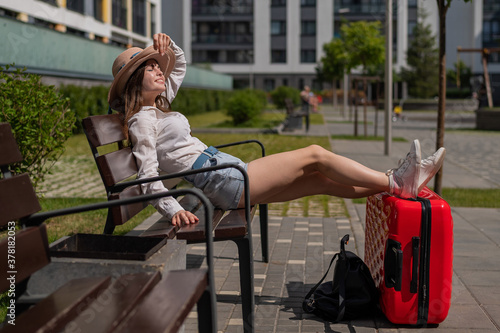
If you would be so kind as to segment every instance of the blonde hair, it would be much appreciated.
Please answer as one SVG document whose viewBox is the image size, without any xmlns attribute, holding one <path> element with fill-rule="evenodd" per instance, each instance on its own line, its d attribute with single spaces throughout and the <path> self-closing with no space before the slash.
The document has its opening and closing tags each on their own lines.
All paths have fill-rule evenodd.
<svg viewBox="0 0 500 333">
<path fill-rule="evenodd" d="M 124 91 L 124 134 L 127 140 L 129 139 L 128 130 L 128 121 L 137 113 L 138 113 L 143 105 L 142 86 L 146 62 L 144 62 L 135 70 L 126 83 Z M 158 95 L 155 100 L 156 107 L 163 112 L 171 112 L 171 105 L 167 98 L 162 95 Z"/>
</svg>

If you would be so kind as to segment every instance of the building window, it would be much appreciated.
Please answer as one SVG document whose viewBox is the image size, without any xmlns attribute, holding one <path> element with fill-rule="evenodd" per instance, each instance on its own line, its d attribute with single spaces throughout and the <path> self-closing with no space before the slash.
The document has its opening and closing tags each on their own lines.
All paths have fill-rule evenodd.
<svg viewBox="0 0 500 333">
<path fill-rule="evenodd" d="M 484 0 L 483 3 L 483 13 L 492 13 L 496 12 L 500 10 L 500 3 L 497 1 L 499 0 Z"/>
<path fill-rule="evenodd" d="M 414 34 L 414 30 L 417 25 L 417 21 L 413 21 L 409 20 L 408 23 L 408 37 L 412 38 Z"/>
<path fill-rule="evenodd" d="M 132 24 L 133 32 L 134 32 L 141 35 L 146 35 L 146 4 L 145 0 L 133 0 Z"/>
<path fill-rule="evenodd" d="M 272 50 L 271 53 L 271 63 L 286 63 L 286 50 Z"/>
<path fill-rule="evenodd" d="M 156 32 L 156 16 L 157 14 L 156 7 L 154 4 L 150 4 L 150 16 L 151 20 L 150 25 L 150 37 L 152 38 L 153 36 Z"/>
<path fill-rule="evenodd" d="M 67 0 L 67 9 L 83 14 L 84 12 L 84 0 Z"/>
<path fill-rule="evenodd" d="M 286 21 L 271 21 L 271 35 L 286 35 Z"/>
<path fill-rule="evenodd" d="M 112 0 L 112 24 L 118 27 L 125 29 L 127 28 L 127 6 L 126 4 L 127 0 Z"/>
<path fill-rule="evenodd" d="M 94 0 L 94 18 L 99 21 L 103 22 L 104 21 L 103 12 L 103 0 Z"/>
<path fill-rule="evenodd" d="M 408 0 L 408 7 L 411 8 L 417 8 L 418 6 L 418 0 Z"/>
<path fill-rule="evenodd" d="M 484 21 L 483 24 L 483 45 L 485 44 L 490 44 L 484 46 L 493 46 L 493 44 L 497 44 L 500 40 L 500 21 L 496 21 L 492 20 L 493 21 Z"/>
<path fill-rule="evenodd" d="M 301 24 L 301 34 L 304 35 L 310 36 L 312 35 L 316 35 L 316 22 L 314 21 L 302 21 Z"/>
<path fill-rule="evenodd" d="M 279 7 L 286 6 L 286 0 L 271 0 L 271 6 L 274 7 Z"/>
<path fill-rule="evenodd" d="M 276 80 L 267 78 L 265 79 L 264 80 L 264 90 L 266 91 L 270 91 L 274 90 L 275 86 L 275 81 Z"/>
<path fill-rule="evenodd" d="M 301 63 L 315 63 L 316 61 L 316 50 L 301 50 Z"/>
<path fill-rule="evenodd" d="M 301 6 L 304 7 L 312 7 L 316 6 L 316 0 L 301 0 Z"/>
</svg>

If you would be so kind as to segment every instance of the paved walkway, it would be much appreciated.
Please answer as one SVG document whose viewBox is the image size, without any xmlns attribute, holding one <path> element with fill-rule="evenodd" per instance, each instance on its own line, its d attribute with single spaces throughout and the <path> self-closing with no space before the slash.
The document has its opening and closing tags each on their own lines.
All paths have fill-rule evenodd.
<svg viewBox="0 0 500 333">
<path fill-rule="evenodd" d="M 270 241 L 270 263 L 261 262 L 259 233 L 257 219 L 253 224 L 254 232 L 256 315 L 256 332 L 391 332 L 422 331 L 429 328 L 416 329 L 408 326 L 394 326 L 378 313 L 369 318 L 336 324 L 325 322 L 302 312 L 301 303 L 304 296 L 323 274 L 333 254 L 338 251 L 339 240 L 344 234 L 351 233 L 351 241 L 347 248 L 363 257 L 364 245 L 364 205 L 354 205 L 350 200 L 345 200 L 350 216 L 332 218 L 312 217 L 271 217 L 269 225 Z M 443 332 L 500 332 L 500 233 L 500 209 L 452 208 L 454 223 L 454 266 L 452 304 L 447 320 L 431 330 Z M 448 131 L 445 137 L 447 153 L 443 183 L 444 187 L 498 188 L 500 184 L 500 133 L 480 134 L 466 130 L 474 127 L 473 114 L 450 113 L 447 118 Z M 239 276 L 236 257 L 236 246 L 230 242 L 218 242 L 215 251 L 215 276 L 218 295 L 218 327 L 221 332 L 242 332 L 241 308 L 239 298 Z M 400 158 L 404 157 L 409 147 L 409 142 L 393 142 L 390 156 L 384 156 L 383 142 L 371 141 L 331 140 L 332 150 L 378 170 L 385 170 L 395 166 Z M 424 155 L 432 153 L 435 145 L 435 120 L 430 113 L 409 113 L 407 121 L 393 123 L 393 137 L 420 138 Z M 338 121 L 347 119 L 333 112 L 330 107 L 322 107 L 327 122 L 327 126 L 312 126 L 309 135 L 353 134 L 353 124 Z M 202 265 L 204 251 L 203 246 L 193 245 L 188 250 L 190 268 Z M 196 314 L 192 313 L 186 327 L 186 332 L 196 332 Z M 368 119 L 373 122 L 368 129 L 369 136 L 374 133 L 374 113 L 370 113 Z M 377 129 L 379 135 L 383 134 L 383 115 L 380 111 L 380 125 Z M 363 129 L 360 125 L 359 132 L 363 136 Z"/>
<path fill-rule="evenodd" d="M 332 324 L 319 320 L 313 316 L 302 313 L 301 306 L 302 298 L 323 274 L 333 254 L 338 251 L 339 239 L 346 233 L 352 234 L 348 249 L 364 256 L 364 205 L 354 205 L 350 200 L 345 200 L 350 215 L 323 219 L 321 212 L 309 211 L 309 217 L 282 217 L 272 216 L 269 224 L 271 260 L 268 264 L 261 262 L 258 223 L 253 223 L 254 233 L 256 316 L 256 331 L 261 332 L 389 332 L 421 331 L 408 327 L 398 327 L 391 324 L 379 313 L 372 317 L 347 323 Z M 454 268 L 452 304 L 448 318 L 434 330 L 445 332 L 500 332 L 500 209 L 460 208 L 451 207 L 454 221 Z M 474 127 L 474 114 L 447 112 L 445 143 L 447 156 L 444 168 L 443 187 L 500 188 L 500 133 L 478 133 L 468 130 Z M 218 297 L 218 327 L 221 332 L 242 332 L 241 308 L 239 300 L 239 276 L 236 257 L 236 246 L 231 242 L 218 242 L 215 246 L 216 251 L 215 274 Z M 392 142 L 390 157 L 384 155 L 384 142 L 378 141 L 334 140 L 330 141 L 333 151 L 358 161 L 372 168 L 383 171 L 395 166 L 400 158 L 404 157 L 409 147 L 409 142 Z M 44 186 L 48 196 L 73 196 L 77 193 L 92 197 L 103 197 L 105 192 L 92 159 L 87 160 L 73 160 L 72 183 L 59 178 L 61 173 L 55 173 Z M 432 153 L 435 146 L 435 117 L 430 113 L 406 113 L 407 120 L 393 123 L 393 137 L 418 138 L 421 142 L 424 155 Z M 343 116 L 324 105 L 323 110 L 327 125 L 312 125 L 308 135 L 353 134 L 353 124 L 345 122 L 350 116 Z M 188 252 L 189 267 L 203 265 L 204 246 L 191 245 Z M 375 112 L 368 112 L 367 135 L 375 134 Z M 196 332 L 196 318 L 190 318 L 186 326 L 186 332 Z M 383 135 L 383 115 L 380 111 L 377 132 L 379 136 Z M 364 127 L 360 124 L 358 130 L 359 135 L 364 135 Z M 303 131 L 294 131 L 291 135 L 307 134 Z M 89 179 L 89 172 L 95 177 Z M 75 179 L 83 181 L 76 184 Z"/>
</svg>

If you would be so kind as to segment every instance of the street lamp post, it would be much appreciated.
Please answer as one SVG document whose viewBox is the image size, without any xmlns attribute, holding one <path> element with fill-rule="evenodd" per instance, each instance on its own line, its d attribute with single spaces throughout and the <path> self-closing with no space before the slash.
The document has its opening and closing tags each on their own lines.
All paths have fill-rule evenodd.
<svg viewBox="0 0 500 333">
<path fill-rule="evenodd" d="M 393 106 L 392 99 L 392 37 L 393 33 L 392 28 L 392 0 L 386 0 L 386 20 L 385 24 L 386 36 L 386 47 L 385 70 L 385 94 L 384 98 L 385 104 L 385 137 L 384 154 L 389 156 L 391 152 L 392 132 L 392 126 L 391 119 Z"/>
</svg>

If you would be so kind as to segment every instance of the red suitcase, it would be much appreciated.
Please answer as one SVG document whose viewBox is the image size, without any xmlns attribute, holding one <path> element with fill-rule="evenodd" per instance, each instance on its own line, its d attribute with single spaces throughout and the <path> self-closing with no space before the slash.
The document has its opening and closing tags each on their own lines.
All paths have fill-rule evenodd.
<svg viewBox="0 0 500 333">
<path fill-rule="evenodd" d="M 365 261 L 371 272 L 380 293 L 380 307 L 391 323 L 420 325 L 441 323 L 446 317 L 449 311 L 452 288 L 453 232 L 453 223 L 449 205 L 439 196 L 427 188 L 423 188 L 417 200 L 405 200 L 383 193 L 372 196 L 367 199 L 365 241 Z"/>
</svg>

